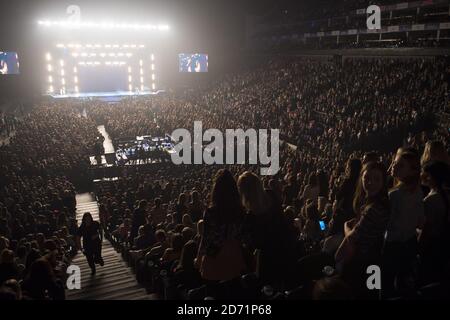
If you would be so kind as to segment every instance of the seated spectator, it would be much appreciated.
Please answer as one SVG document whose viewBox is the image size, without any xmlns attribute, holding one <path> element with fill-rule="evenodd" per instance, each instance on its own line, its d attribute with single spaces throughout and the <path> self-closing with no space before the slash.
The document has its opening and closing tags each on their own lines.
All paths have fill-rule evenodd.
<svg viewBox="0 0 450 320">
<path fill-rule="evenodd" d="M 15 300 L 23 300 L 22 290 L 20 285 L 18 281 L 15 279 L 9 279 L 4 283 L 4 287 L 8 288 L 13 292 L 15 293 Z"/>
<path fill-rule="evenodd" d="M 356 189 L 357 184 L 361 169 L 361 161 L 358 159 L 349 159 L 347 162 L 345 174 L 346 176 L 344 180 L 338 189 L 336 196 L 337 204 L 337 208 L 334 213 L 328 234 L 329 235 L 339 234 L 339 233 L 343 234 L 344 230 L 344 222 L 350 220 L 356 216 L 353 209 L 353 200 Z"/>
<path fill-rule="evenodd" d="M 189 227 L 184 227 L 181 232 L 183 239 L 183 243 L 185 243 L 193 239 L 195 235 L 194 229 Z"/>
<path fill-rule="evenodd" d="M 190 204 L 189 205 L 189 214 L 193 222 L 195 223 L 200 220 L 203 216 L 204 206 L 200 199 L 200 194 L 196 191 L 191 192 L 192 200 Z"/>
<path fill-rule="evenodd" d="M 149 223 L 139 227 L 139 236 L 134 239 L 133 250 L 142 250 L 152 246 L 156 241 L 152 226 Z"/>
<path fill-rule="evenodd" d="M 156 198 L 154 201 L 154 206 L 151 211 L 151 215 L 154 226 L 156 226 L 165 221 L 166 219 L 166 211 L 163 209 L 161 200 L 160 198 Z"/>
<path fill-rule="evenodd" d="M 18 279 L 19 275 L 19 271 L 17 266 L 14 260 L 14 254 L 13 250 L 5 249 L 1 252 L 0 257 L 0 285 L 4 283 L 6 280 L 13 279 Z"/>
<path fill-rule="evenodd" d="M 204 231 L 204 223 L 203 219 L 200 219 L 197 223 L 197 229 L 196 227 L 197 232 L 194 238 L 195 243 L 196 241 L 197 247 L 200 243 L 202 235 L 203 237 Z"/>
<path fill-rule="evenodd" d="M 305 212 L 305 221 L 304 226 L 302 232 L 307 242 L 315 243 L 321 239 L 322 233 L 319 222 L 319 212 L 317 211 L 317 207 L 314 203 L 310 203 L 306 205 Z"/>
<path fill-rule="evenodd" d="M 23 270 L 25 268 L 27 256 L 28 252 L 27 253 L 27 248 L 24 246 L 20 246 L 17 248 L 15 262 L 19 268 Z"/>
<path fill-rule="evenodd" d="M 352 300 L 355 298 L 353 294 L 352 288 L 338 275 L 336 275 L 331 277 L 327 277 L 319 280 L 315 283 L 312 294 L 312 300 Z"/>
<path fill-rule="evenodd" d="M 201 285 L 202 281 L 199 271 L 195 268 L 194 263 L 195 258 L 197 253 L 197 244 L 191 240 L 187 242 L 183 247 L 179 261 L 174 270 L 173 280 L 174 286 L 182 285 L 184 289 L 188 290 L 199 287 Z"/>
<path fill-rule="evenodd" d="M 12 301 L 17 300 L 17 297 L 15 292 L 10 288 L 4 285 L 0 285 L 0 301 Z"/>
<path fill-rule="evenodd" d="M 50 264 L 45 258 L 38 258 L 31 266 L 30 272 L 28 276 L 24 281 L 22 287 L 24 296 L 34 300 L 64 300 L 65 298 L 64 286 L 55 277 Z"/>
<path fill-rule="evenodd" d="M 30 272 L 32 264 L 38 259 L 41 258 L 41 255 L 38 249 L 36 248 L 32 248 L 28 253 L 26 262 L 24 275 L 26 275 Z"/>
<path fill-rule="evenodd" d="M 0 238 L 0 250 L 1 250 L 0 252 L 3 252 L 3 250 L 9 248 L 9 242 L 8 238 L 7 238 L 3 236 L 1 237 Z"/>
<path fill-rule="evenodd" d="M 127 218 L 123 222 L 115 231 L 113 231 L 112 235 L 118 238 L 120 242 L 124 242 L 128 241 L 130 235 L 131 229 L 131 220 Z"/>
<path fill-rule="evenodd" d="M 189 214 L 185 214 L 182 219 L 182 223 L 184 227 L 193 228 L 194 226 L 194 225 L 191 218 Z"/>
<path fill-rule="evenodd" d="M 166 248 L 162 257 L 161 258 L 161 262 L 166 263 L 170 263 L 180 258 L 182 249 L 184 244 L 182 235 L 178 233 L 174 233 L 176 234 L 172 234 L 170 247 Z"/>
<path fill-rule="evenodd" d="M 160 229 L 155 232 L 155 234 L 156 242 L 149 251 L 148 256 L 162 256 L 162 255 L 168 247 L 169 246 L 167 242 L 166 236 L 166 232 Z"/>
<path fill-rule="evenodd" d="M 305 201 L 309 200 L 313 201 L 317 201 L 320 191 L 319 182 L 318 184 L 317 176 L 315 173 L 311 173 L 308 179 L 308 183 L 303 191 L 301 198 Z"/>
<path fill-rule="evenodd" d="M 155 235 L 152 226 L 149 224 L 145 224 L 139 228 L 139 236 L 134 239 L 133 248 L 129 251 L 132 261 L 136 261 L 149 251 L 150 251 L 152 247 L 156 241 Z"/>
<path fill-rule="evenodd" d="M 76 253 L 76 243 L 75 238 L 73 235 L 69 234 L 68 228 L 66 227 L 64 227 L 61 229 L 60 238 L 64 240 L 68 248 L 70 248 L 72 254 Z"/>
<path fill-rule="evenodd" d="M 300 231 L 297 226 L 296 218 L 297 216 L 295 212 L 295 208 L 292 206 L 288 206 L 284 211 L 284 215 L 287 222 L 292 233 L 295 234 L 296 237 L 298 237 Z"/>
<path fill-rule="evenodd" d="M 175 209 L 174 218 L 174 222 L 178 224 L 181 223 L 182 223 L 182 218 L 186 213 L 187 215 L 188 211 L 187 198 L 185 193 L 183 193 L 179 195 L 179 197 L 178 202 Z"/>
</svg>

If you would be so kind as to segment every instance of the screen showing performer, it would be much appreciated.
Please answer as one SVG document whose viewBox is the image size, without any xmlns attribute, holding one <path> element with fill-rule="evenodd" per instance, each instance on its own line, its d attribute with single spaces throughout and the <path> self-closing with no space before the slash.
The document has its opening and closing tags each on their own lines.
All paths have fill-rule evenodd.
<svg viewBox="0 0 450 320">
<path fill-rule="evenodd" d="M 7 74 L 19 74 L 19 63 L 18 56 L 16 52 L 6 52 L 0 51 L 0 74 L 6 75 Z"/>
<path fill-rule="evenodd" d="M 208 72 L 208 55 L 206 54 L 198 54 L 200 53 L 191 54 L 181 53 L 183 54 L 179 54 L 179 71 L 182 72 Z"/>
</svg>

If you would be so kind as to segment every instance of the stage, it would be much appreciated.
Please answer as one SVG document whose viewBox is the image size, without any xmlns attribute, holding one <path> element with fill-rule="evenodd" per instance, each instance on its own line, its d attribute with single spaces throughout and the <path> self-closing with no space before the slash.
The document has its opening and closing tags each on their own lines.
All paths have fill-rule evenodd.
<svg viewBox="0 0 450 320">
<path fill-rule="evenodd" d="M 132 91 L 124 91 L 102 92 L 93 92 L 79 93 L 57 94 L 46 94 L 56 99 L 65 98 L 99 98 L 122 97 L 137 96 L 152 95 L 156 95 L 165 91 L 163 90 L 159 90 L 155 91 L 138 91 L 140 92 Z"/>
<path fill-rule="evenodd" d="M 104 138 L 103 145 L 105 153 L 104 155 L 90 156 L 89 159 L 92 166 L 100 166 L 107 167 L 127 165 L 138 165 L 168 161 L 170 158 L 170 154 L 175 153 L 174 148 L 174 144 L 172 138 L 167 134 L 163 137 L 153 137 L 149 135 L 137 136 L 133 139 L 116 140 L 117 148 L 116 150 L 109 135 L 106 131 L 104 125 L 101 125 L 96 128 Z"/>
</svg>

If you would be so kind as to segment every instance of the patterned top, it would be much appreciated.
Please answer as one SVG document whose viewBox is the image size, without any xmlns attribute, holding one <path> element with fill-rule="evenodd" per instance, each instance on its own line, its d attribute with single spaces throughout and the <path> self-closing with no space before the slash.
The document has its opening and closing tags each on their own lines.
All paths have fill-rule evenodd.
<svg viewBox="0 0 450 320">
<path fill-rule="evenodd" d="M 360 219 L 356 224 L 350 236 L 350 240 L 353 241 L 358 252 L 364 254 L 377 254 L 381 253 L 383 242 L 383 240 L 387 227 L 389 221 L 390 213 L 389 209 L 385 206 L 379 205 L 368 205 L 363 208 Z"/>
<path fill-rule="evenodd" d="M 215 256 L 220 250 L 226 239 L 236 239 L 240 241 L 244 238 L 243 235 L 243 222 L 232 224 L 220 223 L 217 212 L 215 208 L 209 208 L 205 211 L 204 218 L 204 232 L 200 242 L 199 253 L 201 255 Z"/>
</svg>

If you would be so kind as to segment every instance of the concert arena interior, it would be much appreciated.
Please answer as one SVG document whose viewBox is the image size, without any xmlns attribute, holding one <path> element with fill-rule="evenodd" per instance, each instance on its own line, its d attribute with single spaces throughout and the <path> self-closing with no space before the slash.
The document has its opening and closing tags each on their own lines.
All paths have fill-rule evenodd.
<svg viewBox="0 0 450 320">
<path fill-rule="evenodd" d="M 176 301 L 172 315 L 195 315 L 200 318 L 222 313 L 237 318 L 275 316 L 277 303 L 318 300 L 389 301 L 449 299 L 450 291 L 450 0 L 280 0 L 207 1 L 203 0 L 94 1 L 12 0 L 0 3 L 0 300 L 144 300 L 151 306 Z M 214 301 L 236 301 L 214 310 Z"/>
</svg>

